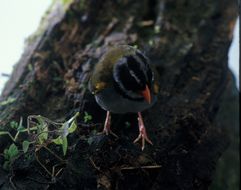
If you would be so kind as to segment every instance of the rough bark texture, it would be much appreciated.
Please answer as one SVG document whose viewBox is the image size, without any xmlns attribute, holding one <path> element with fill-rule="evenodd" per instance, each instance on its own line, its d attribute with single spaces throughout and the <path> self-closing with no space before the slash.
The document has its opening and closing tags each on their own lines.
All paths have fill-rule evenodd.
<svg viewBox="0 0 241 190">
<path fill-rule="evenodd" d="M 229 137 L 230 143 L 228 148 L 219 160 L 217 166 L 215 177 L 211 187 L 212 190 L 223 190 L 227 189 L 231 190 L 236 189 L 240 189 L 240 152 L 239 148 L 240 144 L 240 136 L 239 138 L 240 131 L 239 126 L 240 128 L 239 115 L 239 93 L 235 85 L 234 75 L 228 75 L 229 79 L 225 91 L 222 96 L 220 102 L 220 106 L 217 114 L 215 120 L 215 126 L 221 128 L 226 132 Z"/>
<path fill-rule="evenodd" d="M 23 118 L 25 122 L 28 115 L 39 114 L 56 121 L 64 121 L 78 111 L 81 113 L 77 132 L 69 136 L 69 149 L 64 159 L 68 161 L 60 167 L 64 169 L 55 177 L 51 177 L 36 160 L 34 150 L 27 153 L 30 159 L 25 159 L 26 155 L 22 155 L 15 160 L 9 173 L 0 168 L 0 188 L 5 189 L 137 189 L 202 190 L 208 189 L 212 181 L 217 161 L 228 145 L 228 137 L 221 128 L 216 125 L 215 119 L 220 103 L 220 98 L 228 82 L 227 54 L 232 38 L 233 29 L 237 15 L 237 3 L 232 0 L 198 0 L 194 1 L 180 0 L 141 0 L 137 1 L 127 0 L 120 1 L 102 0 L 73 0 L 68 7 L 58 4 L 52 7 L 52 11 L 45 19 L 46 28 L 28 44 L 23 55 L 16 67 L 1 96 L 2 101 L 11 96 L 15 101 L 11 104 L 7 104 L 0 107 L 0 122 L 1 130 L 13 131 L 9 126 L 9 122 Z M 138 133 L 136 114 L 113 115 L 112 129 L 120 138 L 93 133 L 103 129 L 98 124 L 104 122 L 105 112 L 99 108 L 86 86 L 92 68 L 107 47 L 115 44 L 127 44 L 136 45 L 146 53 L 156 67 L 160 75 L 161 88 L 157 103 L 150 109 L 144 112 L 144 119 L 149 135 L 153 142 L 154 146 L 147 146 L 143 152 L 139 146 L 132 143 Z M 46 151 L 40 150 L 39 157 L 49 170 L 58 163 L 54 157 Z M 0 150 L 1 152 L 12 142 L 7 136 L 0 136 Z M 93 116 L 92 124 L 83 125 L 83 115 L 85 111 Z M 61 156 L 61 151 L 50 145 L 51 149 Z M 125 122 L 130 122 L 130 127 Z"/>
</svg>

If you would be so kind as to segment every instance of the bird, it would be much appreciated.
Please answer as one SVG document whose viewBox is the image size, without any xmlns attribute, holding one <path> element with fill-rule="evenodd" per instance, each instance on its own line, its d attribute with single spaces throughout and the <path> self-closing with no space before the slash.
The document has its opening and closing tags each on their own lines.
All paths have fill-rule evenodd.
<svg viewBox="0 0 241 190">
<path fill-rule="evenodd" d="M 139 129 L 139 135 L 133 142 L 135 143 L 141 140 L 141 147 L 144 151 L 146 141 L 153 146 L 152 142 L 148 137 L 141 112 L 153 106 L 157 99 L 157 95 L 159 90 L 159 85 L 156 72 L 152 67 L 149 59 L 145 54 L 135 47 L 128 45 L 116 45 L 109 48 L 103 55 L 96 64 L 90 77 L 89 84 L 89 90 L 95 97 L 95 99 L 99 106 L 107 112 L 103 131 L 106 135 L 111 134 L 117 137 L 117 135 L 111 131 L 111 113 L 121 114 L 130 113 L 137 113 L 138 117 L 137 117 Z"/>
</svg>

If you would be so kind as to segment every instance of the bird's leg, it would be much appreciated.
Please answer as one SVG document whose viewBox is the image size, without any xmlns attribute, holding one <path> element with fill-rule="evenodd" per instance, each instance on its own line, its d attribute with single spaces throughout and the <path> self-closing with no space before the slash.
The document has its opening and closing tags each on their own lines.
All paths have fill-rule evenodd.
<svg viewBox="0 0 241 190">
<path fill-rule="evenodd" d="M 142 116 L 140 112 L 138 112 L 138 121 L 139 129 L 139 133 L 138 137 L 134 140 L 134 144 L 135 143 L 141 139 L 142 141 L 142 150 L 144 150 L 145 146 L 145 142 L 146 140 L 149 144 L 153 145 L 153 144 L 149 138 L 148 138 L 144 124 Z"/>
<path fill-rule="evenodd" d="M 106 118 L 104 126 L 103 133 L 105 133 L 107 135 L 111 134 L 116 137 L 118 138 L 118 137 L 115 133 L 114 134 L 110 128 L 111 124 L 111 118 L 110 111 L 107 111 Z"/>
</svg>

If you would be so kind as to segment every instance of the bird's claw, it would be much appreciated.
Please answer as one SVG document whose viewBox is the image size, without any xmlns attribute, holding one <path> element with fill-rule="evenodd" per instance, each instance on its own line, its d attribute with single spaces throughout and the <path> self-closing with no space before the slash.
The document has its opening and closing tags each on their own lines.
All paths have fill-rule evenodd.
<svg viewBox="0 0 241 190">
<path fill-rule="evenodd" d="M 138 112 L 138 117 L 139 115 L 138 119 L 139 129 L 139 134 L 137 138 L 133 141 L 135 143 L 139 141 L 141 138 L 142 142 L 142 150 L 144 150 L 145 146 L 145 142 L 146 140 L 149 144 L 153 145 L 152 141 L 148 138 L 145 127 L 143 121 L 142 117 L 140 112 Z"/>
<path fill-rule="evenodd" d="M 111 116 L 109 111 L 108 110 L 106 117 L 106 119 L 103 131 L 104 134 L 109 135 L 110 134 L 116 137 L 117 138 L 119 137 L 113 132 L 112 131 L 110 128 L 111 124 Z"/>
<path fill-rule="evenodd" d="M 133 142 L 133 143 L 137 143 L 141 138 L 142 144 L 141 149 L 144 150 L 145 146 L 145 142 L 146 140 L 149 144 L 153 145 L 152 141 L 149 139 L 145 131 L 145 127 L 144 130 L 141 131 L 141 129 L 139 135 L 138 136 Z"/>
<path fill-rule="evenodd" d="M 119 138 L 114 132 L 113 133 L 111 129 L 104 128 L 102 133 L 103 133 L 107 135 L 111 134 L 112 135 L 117 138 Z"/>
</svg>

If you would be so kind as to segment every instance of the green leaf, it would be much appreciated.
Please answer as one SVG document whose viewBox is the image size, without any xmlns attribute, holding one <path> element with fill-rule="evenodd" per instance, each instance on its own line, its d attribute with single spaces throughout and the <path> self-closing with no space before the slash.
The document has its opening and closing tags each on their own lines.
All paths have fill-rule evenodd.
<svg viewBox="0 0 241 190">
<path fill-rule="evenodd" d="M 64 123 L 61 128 L 62 130 L 62 136 L 64 137 L 68 137 L 66 136 L 70 133 L 73 133 L 76 129 L 77 128 L 76 119 L 78 117 L 79 113 L 78 111 L 74 116 Z"/>
<path fill-rule="evenodd" d="M 64 123 L 62 125 L 59 132 L 60 132 L 60 136 L 59 136 L 51 141 L 57 145 L 62 145 L 63 154 L 66 155 L 68 147 L 68 142 L 67 137 L 69 133 L 73 133 L 77 128 L 76 119 L 78 117 L 79 113 L 78 111 L 74 116 Z"/>
<path fill-rule="evenodd" d="M 23 152 L 26 153 L 28 151 L 29 147 L 29 146 L 31 143 L 30 142 L 25 140 L 24 142 L 23 140 L 22 146 Z"/>
<path fill-rule="evenodd" d="M 36 118 L 39 124 L 39 126 L 38 124 L 39 128 L 43 128 L 46 124 L 46 122 L 45 122 L 43 117 L 41 115 L 37 115 L 39 116 L 36 116 Z"/>
<path fill-rule="evenodd" d="M 75 122 L 74 120 L 68 129 L 68 132 L 71 133 L 73 133 L 77 128 L 76 120 Z"/>
<path fill-rule="evenodd" d="M 52 140 L 52 142 L 56 144 L 57 145 L 62 145 L 63 154 L 66 155 L 67 150 L 68 146 L 68 144 L 67 137 L 64 137 L 61 136 L 57 137 L 58 138 Z"/>
<path fill-rule="evenodd" d="M 67 137 L 64 137 L 62 138 L 63 142 L 62 146 L 64 157 L 66 155 L 68 144 Z"/>
<path fill-rule="evenodd" d="M 6 131 L 0 131 L 0 135 L 5 135 L 9 133 Z"/>
<path fill-rule="evenodd" d="M 17 128 L 17 131 L 22 132 L 24 132 L 26 129 L 22 126 L 21 126 Z"/>
<path fill-rule="evenodd" d="M 4 158 L 5 160 L 9 160 L 10 158 L 9 159 L 8 149 L 6 147 L 4 150 Z"/>
<path fill-rule="evenodd" d="M 63 140 L 61 136 L 57 137 L 57 138 L 52 140 L 52 142 L 56 144 L 57 145 L 62 145 L 63 144 Z"/>
<path fill-rule="evenodd" d="M 3 169 L 5 170 L 9 170 L 10 168 L 10 161 L 5 161 L 3 165 Z"/>
<path fill-rule="evenodd" d="M 0 102 L 0 106 L 3 106 L 14 102 L 15 100 L 16 102 L 16 98 L 8 97 L 8 99 L 4 101 Z"/>
<path fill-rule="evenodd" d="M 15 121 L 11 121 L 10 123 L 10 127 L 13 129 L 17 129 L 18 127 L 18 123 Z"/>
<path fill-rule="evenodd" d="M 86 123 L 92 120 L 92 114 L 91 116 L 88 112 L 84 112 L 85 116 L 84 114 L 84 122 Z"/>
<path fill-rule="evenodd" d="M 79 112 L 77 112 L 74 116 L 67 121 L 68 124 L 72 123 L 79 115 Z"/>
<path fill-rule="evenodd" d="M 40 115 L 36 117 L 36 118 L 38 122 L 37 127 L 36 125 L 37 129 L 38 139 L 39 144 L 43 144 L 44 141 L 47 140 L 48 134 L 48 130 L 47 125 L 41 116 Z"/>
<path fill-rule="evenodd" d="M 39 134 L 38 139 L 40 144 L 44 144 L 42 143 L 45 142 L 48 138 L 48 127 L 46 123 L 44 121 L 43 125 L 41 124 L 42 125 L 37 128 L 39 129 L 38 132 Z"/>
<path fill-rule="evenodd" d="M 12 144 L 11 144 L 8 150 L 8 154 L 10 159 L 11 160 L 19 154 L 19 151 L 16 145 L 14 143 Z"/>
</svg>

